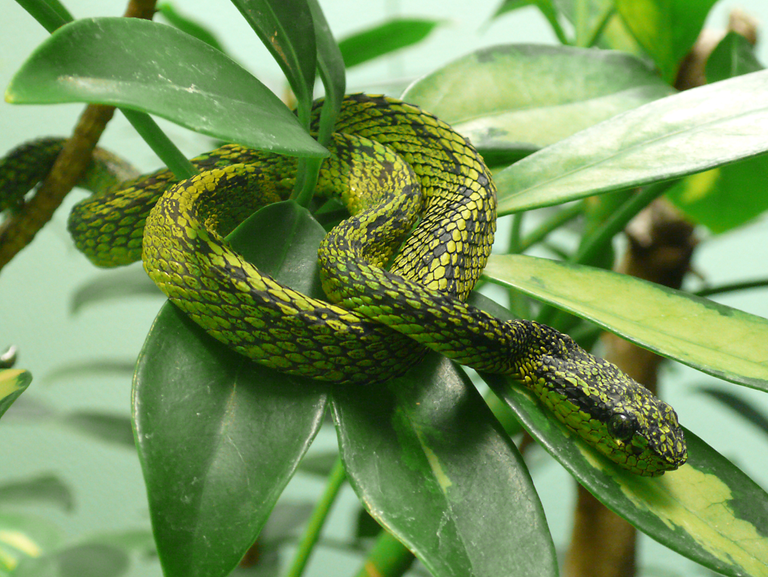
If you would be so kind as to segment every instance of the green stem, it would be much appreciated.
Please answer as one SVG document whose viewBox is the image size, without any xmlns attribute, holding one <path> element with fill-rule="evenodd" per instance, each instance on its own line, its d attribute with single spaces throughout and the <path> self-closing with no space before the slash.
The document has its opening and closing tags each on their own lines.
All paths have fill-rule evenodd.
<svg viewBox="0 0 768 577">
<path fill-rule="evenodd" d="M 292 564 L 285 577 L 300 577 L 303 572 L 319 536 L 328 515 L 338 493 L 345 479 L 345 469 L 339 456 L 332 468 L 325 491 L 318 502 L 309 520 L 304 534 L 300 542 Z"/>
<path fill-rule="evenodd" d="M 579 264 L 587 264 L 607 246 L 615 235 L 625 228 L 630 220 L 655 199 L 665 193 L 677 181 L 671 180 L 665 182 L 653 184 L 643 189 L 638 193 L 634 195 L 617 210 L 600 226 L 590 235 L 585 238 L 578 250 L 570 261 Z"/>
<path fill-rule="evenodd" d="M 722 293 L 759 288 L 763 288 L 768 287 L 768 279 L 763 279 L 761 280 L 745 281 L 723 285 L 715 287 L 708 287 L 695 292 L 695 296 L 706 297 Z"/>
<path fill-rule="evenodd" d="M 400 577 L 409 569 L 415 559 L 412 553 L 399 541 L 386 530 L 382 530 L 378 537 L 376 542 L 368 554 L 362 569 L 357 573 L 356 577 Z"/>
<path fill-rule="evenodd" d="M 53 33 L 56 29 L 72 21 L 73 17 L 69 13 L 59 2 L 47 2 L 44 0 L 16 0 L 19 5 L 23 8 L 41 24 L 49 33 Z"/>
<path fill-rule="evenodd" d="M 198 174 L 198 170 L 177 148 L 148 114 L 128 109 L 119 109 L 139 134 L 169 169 L 173 172 L 175 177 L 180 180 L 186 179 Z"/>
<path fill-rule="evenodd" d="M 604 8 L 604 12 L 600 17 L 598 25 L 593 29 L 590 37 L 584 47 L 590 48 L 595 46 L 600 38 L 606 27 L 615 13 L 615 6 L 611 3 Z"/>
</svg>

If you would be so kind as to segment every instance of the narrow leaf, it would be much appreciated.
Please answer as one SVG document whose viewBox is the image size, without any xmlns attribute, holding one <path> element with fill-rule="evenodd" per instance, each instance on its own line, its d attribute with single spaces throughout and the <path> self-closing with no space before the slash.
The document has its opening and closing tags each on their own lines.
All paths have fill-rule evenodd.
<svg viewBox="0 0 768 577">
<path fill-rule="evenodd" d="M 414 45 L 426 38 L 436 27 L 440 25 L 440 21 L 436 20 L 405 18 L 396 18 L 342 39 L 339 43 L 339 47 L 343 56 L 345 67 L 350 68 L 404 48 Z"/>
<path fill-rule="evenodd" d="M 465 375 L 444 358 L 432 354 L 407 374 L 382 386 L 357 389 L 343 388 L 334 391 L 333 408 L 342 455 L 350 482 L 370 514 L 408 546 L 435 576 L 473 577 L 507 575 L 557 575 L 557 565 L 553 547 L 541 506 L 521 457 Z"/>
<path fill-rule="evenodd" d="M 524 44 L 488 47 L 463 57 L 418 80 L 405 91 L 403 99 L 429 110 L 468 138 L 479 148 L 507 146 L 546 146 L 617 114 L 669 95 L 674 91 L 639 59 L 623 53 L 566 47 Z"/>
<path fill-rule="evenodd" d="M 492 255 L 483 274 L 490 280 L 518 290 L 591 321 L 638 345 L 719 378 L 768 392 L 768 320 L 698 297 L 628 276 L 604 270 L 521 255 Z"/>
<path fill-rule="evenodd" d="M 13 103 L 42 104 L 73 102 L 89 102 L 115 105 L 158 115 L 193 130 L 228 141 L 297 156 L 323 156 L 328 153 L 301 127 L 296 118 L 268 88 L 218 50 L 172 27 L 140 19 L 122 18 L 81 19 L 61 28 L 40 45 L 16 74 L 6 92 L 6 100 Z"/>
<path fill-rule="evenodd" d="M 194 576 L 214 577 L 228 575 L 257 537 L 275 503 L 319 429 L 326 404 L 325 388 L 306 379 L 288 377 L 256 364 L 214 340 L 170 303 L 163 307 L 148 336 L 138 363 L 134 384 L 134 417 L 137 443 L 147 486 L 152 521 L 161 562 L 167 577 Z M 306 294 L 317 294 L 316 249 L 325 231 L 294 203 L 280 203 L 259 211 L 230 236 L 234 247 L 260 268 Z"/>
<path fill-rule="evenodd" d="M 27 371 L 15 369 L 0 369 L 0 418 L 4 414 L 17 398 L 24 392 L 31 382 L 31 374 Z"/>
<path fill-rule="evenodd" d="M 658 100 L 621 114 L 571 136 L 529 156 L 499 173 L 496 180 L 499 191 L 499 213 L 503 214 L 561 203 L 608 191 L 633 187 L 686 175 L 754 156 L 768 150 L 768 70 L 693 89 Z"/>
<path fill-rule="evenodd" d="M 576 477 L 597 499 L 638 528 L 667 547 L 717 572 L 735 577 L 764 575 L 768 567 L 768 495 L 740 470 L 689 431 L 685 431 L 689 454 L 688 462 L 677 470 L 656 478 L 643 477 L 627 472 L 594 451 L 557 421 L 546 417 L 531 392 L 516 387 L 510 380 L 494 375 L 483 375 L 485 379 L 498 395 L 506 401 L 532 436 Z"/>
</svg>

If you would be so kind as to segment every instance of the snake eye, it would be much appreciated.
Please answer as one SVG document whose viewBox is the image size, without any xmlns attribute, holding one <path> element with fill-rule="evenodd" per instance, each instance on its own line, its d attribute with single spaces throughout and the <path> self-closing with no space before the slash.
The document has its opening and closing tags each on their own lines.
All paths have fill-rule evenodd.
<svg viewBox="0 0 768 577">
<path fill-rule="evenodd" d="M 608 432 L 616 439 L 622 441 L 626 441 L 632 437 L 635 431 L 635 424 L 626 414 L 618 413 L 611 416 L 607 424 Z"/>
</svg>

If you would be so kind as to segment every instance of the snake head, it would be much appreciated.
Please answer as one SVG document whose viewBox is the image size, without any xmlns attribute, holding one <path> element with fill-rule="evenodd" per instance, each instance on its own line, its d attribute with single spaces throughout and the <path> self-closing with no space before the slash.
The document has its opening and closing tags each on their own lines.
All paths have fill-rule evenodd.
<svg viewBox="0 0 768 577">
<path fill-rule="evenodd" d="M 529 326 L 529 353 L 525 362 L 521 363 L 520 377 L 555 415 L 562 422 L 600 452 L 625 469 L 644 476 L 657 476 L 681 466 L 687 460 L 687 450 L 683 431 L 679 424 L 674 410 L 611 363 L 587 353 L 570 338 L 549 327 L 533 322 L 526 322 Z"/>
</svg>

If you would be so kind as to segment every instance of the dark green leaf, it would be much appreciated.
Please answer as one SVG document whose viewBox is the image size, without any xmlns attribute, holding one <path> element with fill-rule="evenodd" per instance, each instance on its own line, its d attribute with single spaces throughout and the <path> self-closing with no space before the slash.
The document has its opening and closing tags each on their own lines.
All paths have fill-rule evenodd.
<svg viewBox="0 0 768 577">
<path fill-rule="evenodd" d="M 307 0 L 231 0 L 268 49 L 279 64 L 298 100 L 300 113 L 308 113 L 311 104 L 317 58 L 316 49 L 315 31 Z"/>
<path fill-rule="evenodd" d="M 345 67 L 350 68 L 404 48 L 414 45 L 426 38 L 441 22 L 436 20 L 405 18 L 397 18 L 385 22 L 376 26 L 346 37 L 339 42 L 339 47 L 343 56 Z"/>
<path fill-rule="evenodd" d="M 224 140 L 237 142 L 257 148 L 301 156 L 323 156 L 328 153 L 301 127 L 296 118 L 268 88 L 219 51 L 172 27 L 134 18 L 99 18 L 79 20 L 61 28 L 39 46 L 17 73 L 6 91 L 6 99 L 12 103 L 43 104 L 73 102 L 94 102 L 126 107 L 158 115 L 186 127 Z"/>
<path fill-rule="evenodd" d="M 679 177 L 754 156 L 768 150 L 768 71 L 762 71 L 693 89 L 658 100 L 618 115 L 536 152 L 499 173 L 496 177 L 499 194 L 499 213 L 503 214 L 566 202 L 587 196 Z"/>
<path fill-rule="evenodd" d="M 126 416 L 114 415 L 93 411 L 79 411 L 63 415 L 59 420 L 62 424 L 84 434 L 108 443 L 131 448 L 135 447 L 130 418 Z"/>
<path fill-rule="evenodd" d="M 638 42 L 658 66 L 664 79 L 670 83 L 674 82 L 681 60 L 689 51 L 695 42 L 710 10 L 717 0 L 615 0 L 616 8 L 630 31 Z"/>
<path fill-rule="evenodd" d="M 14 577 L 118 577 L 125 574 L 129 566 L 129 557 L 122 549 L 102 544 L 92 543 L 78 545 L 36 558 L 23 560 L 13 573 Z"/>
<path fill-rule="evenodd" d="M 443 357 L 431 355 L 404 376 L 379 387 L 343 388 L 334 391 L 333 408 L 342 455 L 350 483 L 371 515 L 411 549 L 435 576 L 557 575 L 557 565 L 551 540 L 539 501 L 521 457 L 464 374 Z"/>
<path fill-rule="evenodd" d="M 752 44 L 742 35 L 732 31 L 727 33 L 707 59 L 705 75 L 709 83 L 715 82 L 765 69 L 756 58 Z"/>
<path fill-rule="evenodd" d="M 15 369 L 0 369 L 0 418 L 13 403 L 26 389 L 29 385 L 32 379 L 31 374 L 27 371 Z"/>
<path fill-rule="evenodd" d="M 424 108 L 450 124 L 480 148 L 514 147 L 527 151 L 532 147 L 546 146 L 615 115 L 669 95 L 675 92 L 641 61 L 633 56 L 616 52 L 552 46 L 520 44 L 486 48 L 463 57 L 418 80 L 403 94 L 403 99 Z"/>
<path fill-rule="evenodd" d="M 717 377 L 768 392 L 768 320 L 709 300 L 628 276 L 604 270 L 521 255 L 492 255 L 484 272 L 486 277 L 505 286 L 511 287 L 591 321 L 643 347 Z"/>
<path fill-rule="evenodd" d="M 204 42 L 219 51 L 226 52 L 214 33 L 210 31 L 207 27 L 186 16 L 181 13 L 171 4 L 166 1 L 158 5 L 158 11 L 170 24 L 182 31 Z"/>
<path fill-rule="evenodd" d="M 139 360 L 134 386 L 134 416 L 137 440 L 148 491 L 151 514 L 160 558 L 167 577 L 227 576 L 255 540 L 279 496 L 319 428 L 326 405 L 325 388 L 306 379 L 288 377 L 251 362 L 214 340 L 173 306 L 167 303 L 156 319 Z M 232 245 L 262 270 L 306 294 L 318 294 L 316 249 L 324 231 L 308 214 L 293 203 L 282 203 L 262 209 L 231 234 Z"/>
<path fill-rule="evenodd" d="M 73 507 L 73 497 L 70 488 L 56 476 L 52 474 L 45 474 L 21 480 L 6 482 L 0 485 L 0 503 L 5 503 L 6 505 L 46 503 L 60 508 L 66 511 L 71 511 Z"/>
</svg>

